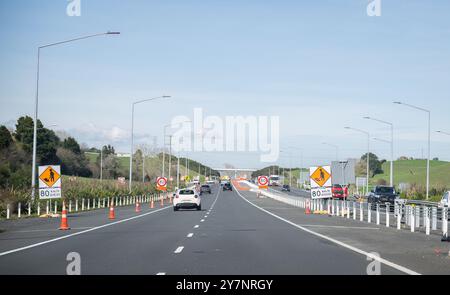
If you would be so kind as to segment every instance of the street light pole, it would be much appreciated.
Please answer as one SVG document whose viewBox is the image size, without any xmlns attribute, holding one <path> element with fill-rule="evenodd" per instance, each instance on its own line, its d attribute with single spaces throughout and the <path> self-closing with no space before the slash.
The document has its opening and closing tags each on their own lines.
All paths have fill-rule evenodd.
<svg viewBox="0 0 450 295">
<path fill-rule="evenodd" d="M 431 147 L 431 112 L 430 110 L 419 107 L 409 104 L 397 101 L 393 103 L 396 104 L 402 105 L 422 111 L 427 113 L 428 115 L 428 148 L 427 165 L 426 186 L 426 198 L 428 201 L 429 197 L 430 179 L 430 167 Z"/>
<path fill-rule="evenodd" d="M 67 43 L 89 38 L 98 36 L 109 35 L 117 35 L 121 32 L 108 32 L 90 35 L 84 36 L 62 41 L 44 45 L 38 47 L 37 58 L 36 86 L 35 103 L 34 117 L 33 140 L 33 144 L 32 167 L 32 177 L 31 186 L 32 188 L 31 197 L 33 201 L 35 198 L 35 192 L 36 170 L 36 164 L 37 142 L 37 128 L 38 114 L 39 92 L 39 88 L 40 66 L 40 53 L 41 49 L 49 47 Z"/>
<path fill-rule="evenodd" d="M 103 176 L 102 178 L 103 164 L 103 147 L 101 147 L 100 154 L 100 179 L 102 182 Z"/>
<path fill-rule="evenodd" d="M 134 145 L 133 147 L 134 135 L 134 109 L 136 104 L 139 104 L 145 102 L 163 98 L 169 98 L 172 96 L 162 95 L 164 96 L 160 96 L 152 98 L 140 100 L 136 101 L 132 103 L 132 109 L 131 128 L 131 137 L 130 156 L 130 161 L 129 165 L 130 169 L 129 174 L 129 191 L 131 194 L 132 186 L 132 167 L 133 151 Z"/>
<path fill-rule="evenodd" d="M 370 133 L 366 131 L 360 129 L 349 127 L 345 127 L 345 129 L 353 130 L 367 135 L 368 141 L 367 148 L 367 152 L 366 177 L 366 193 L 368 193 L 369 189 L 369 176 L 370 166 L 369 168 L 370 162 Z"/>
<path fill-rule="evenodd" d="M 391 139 L 390 143 L 391 147 L 391 152 L 390 171 L 390 186 L 394 187 L 394 173 L 393 169 L 394 157 L 394 127 L 393 123 L 378 119 L 370 117 L 364 117 L 364 119 L 366 119 L 379 122 L 390 126 L 391 135 Z"/>
</svg>

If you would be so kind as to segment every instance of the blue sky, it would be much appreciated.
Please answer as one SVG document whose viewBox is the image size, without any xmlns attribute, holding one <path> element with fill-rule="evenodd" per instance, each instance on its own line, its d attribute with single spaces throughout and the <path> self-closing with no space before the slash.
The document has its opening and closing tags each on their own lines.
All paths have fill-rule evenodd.
<svg viewBox="0 0 450 295">
<path fill-rule="evenodd" d="M 304 148 L 304 165 L 322 164 L 334 159 L 334 150 L 320 143 L 327 142 L 340 145 L 340 157 L 357 157 L 365 152 L 366 143 L 363 136 L 344 129 L 348 125 L 369 130 L 377 137 L 388 138 L 389 134 L 385 126 L 361 119 L 365 114 L 395 122 L 395 157 L 403 155 L 419 157 L 426 146 L 426 117 L 423 113 L 391 104 L 395 99 L 432 109 L 432 130 L 450 130 L 450 1 L 382 0 L 382 17 L 368 17 L 366 13 L 367 0 L 313 1 L 125 1 L 81 0 L 81 17 L 69 17 L 66 13 L 67 0 L 13 1 L 0 1 L 0 123 L 9 124 L 20 115 L 33 114 L 36 66 L 36 48 L 40 45 L 83 35 L 112 30 L 121 31 L 121 35 L 94 38 L 42 50 L 39 116 L 44 123 L 68 132 L 89 145 L 113 144 L 118 151 L 129 152 L 131 101 L 165 94 L 172 95 L 174 99 L 139 105 L 135 123 L 138 143 L 151 142 L 151 136 L 157 136 L 162 143 L 162 126 L 178 115 L 192 116 L 194 107 L 203 107 L 205 115 L 279 115 L 281 124 L 281 150 L 289 150 L 289 146 Z M 214 166 L 230 163 L 236 166 L 262 167 L 257 153 L 191 153 L 192 157 Z M 432 155 L 450 161 L 450 137 L 432 133 Z M 389 157 L 389 145 L 372 141 L 374 152 L 383 158 Z M 293 165 L 299 165 L 299 151 L 293 151 Z M 279 161 L 287 166 L 290 158 L 284 152 Z"/>
</svg>

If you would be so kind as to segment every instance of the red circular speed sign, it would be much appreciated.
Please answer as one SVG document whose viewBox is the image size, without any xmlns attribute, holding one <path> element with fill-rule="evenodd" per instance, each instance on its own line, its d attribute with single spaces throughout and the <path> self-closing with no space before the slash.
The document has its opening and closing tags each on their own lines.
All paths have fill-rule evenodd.
<svg viewBox="0 0 450 295">
<path fill-rule="evenodd" d="M 267 176 L 259 176 L 258 179 L 258 184 L 262 186 L 266 186 L 267 185 L 269 181 Z"/>
<path fill-rule="evenodd" d="M 162 187 L 166 186 L 167 182 L 167 178 L 163 177 L 159 177 L 157 181 L 157 184 Z"/>
</svg>

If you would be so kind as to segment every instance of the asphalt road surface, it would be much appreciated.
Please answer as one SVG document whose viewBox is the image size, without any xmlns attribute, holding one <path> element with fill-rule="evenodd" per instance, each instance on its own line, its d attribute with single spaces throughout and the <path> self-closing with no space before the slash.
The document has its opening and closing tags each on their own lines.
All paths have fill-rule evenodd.
<svg viewBox="0 0 450 295">
<path fill-rule="evenodd" d="M 144 204 L 142 212 L 135 214 L 133 206 L 117 208 L 116 213 L 117 220 L 111 221 L 107 220 L 107 208 L 69 215 L 70 231 L 58 231 L 59 219 L 33 219 L 14 221 L 1 221 L 0 230 L 0 274 L 66 274 L 68 252 L 78 252 L 81 258 L 81 274 L 179 274 L 184 275 L 207 274 L 355 274 L 365 275 L 372 260 L 368 258 L 369 249 L 361 249 L 356 245 L 350 246 L 346 243 L 356 237 L 349 235 L 329 237 L 335 230 L 319 233 L 310 228 L 296 225 L 305 222 L 294 219 L 306 217 L 299 209 L 267 199 L 259 200 L 251 191 L 222 191 L 219 186 L 214 186 L 212 195 L 202 195 L 202 211 L 186 210 L 175 212 L 168 203 L 163 208 L 158 204 L 155 209 L 148 208 L 148 204 Z M 396 263 L 394 254 L 381 264 L 381 274 L 414 274 L 416 265 L 414 261 L 410 264 L 411 268 Z M 321 222 L 314 219 L 307 221 L 320 226 Z M 440 268 L 448 267 L 448 262 L 442 262 Z M 321 230 L 333 229 L 325 224 Z"/>
</svg>

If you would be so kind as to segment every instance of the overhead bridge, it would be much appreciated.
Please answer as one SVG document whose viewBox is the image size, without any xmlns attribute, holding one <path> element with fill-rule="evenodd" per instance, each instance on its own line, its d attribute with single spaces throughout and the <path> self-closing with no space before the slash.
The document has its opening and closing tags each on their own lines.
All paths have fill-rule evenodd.
<svg viewBox="0 0 450 295">
<path fill-rule="evenodd" d="M 219 172 L 221 176 L 228 176 L 234 178 L 242 177 L 245 178 L 250 178 L 252 173 L 253 172 L 257 170 L 258 169 L 248 168 L 212 168 L 215 170 Z"/>
</svg>

